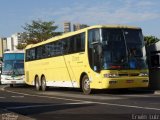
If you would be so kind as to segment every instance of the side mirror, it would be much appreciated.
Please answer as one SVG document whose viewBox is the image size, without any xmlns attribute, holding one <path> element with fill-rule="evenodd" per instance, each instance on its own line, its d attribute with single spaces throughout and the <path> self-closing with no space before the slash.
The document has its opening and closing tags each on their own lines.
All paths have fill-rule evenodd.
<svg viewBox="0 0 160 120">
<path fill-rule="evenodd" d="M 99 43 L 97 46 L 97 48 L 98 54 L 101 55 L 102 53 L 102 47 Z"/>
<path fill-rule="evenodd" d="M 102 46 L 100 42 L 98 41 L 90 43 L 95 47 L 95 48 L 99 55 L 102 53 Z"/>
</svg>

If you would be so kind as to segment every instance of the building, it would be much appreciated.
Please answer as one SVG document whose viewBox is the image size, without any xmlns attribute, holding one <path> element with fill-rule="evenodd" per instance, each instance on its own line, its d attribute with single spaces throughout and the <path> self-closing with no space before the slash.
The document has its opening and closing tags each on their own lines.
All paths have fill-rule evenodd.
<svg viewBox="0 0 160 120">
<path fill-rule="evenodd" d="M 7 49 L 7 38 L 0 38 L 0 58 L 4 57 L 3 56 L 4 51 Z"/>
<path fill-rule="evenodd" d="M 87 27 L 89 26 L 85 24 L 81 24 L 77 23 L 79 24 L 73 24 L 73 31 L 76 31 Z"/>
<path fill-rule="evenodd" d="M 69 22 L 64 22 L 64 33 L 71 32 L 71 23 Z"/>
<path fill-rule="evenodd" d="M 14 45 L 13 38 L 12 37 L 8 37 L 7 40 L 7 49 L 10 50 L 14 50 Z"/>
<path fill-rule="evenodd" d="M 23 32 L 24 33 L 16 33 L 12 35 L 10 36 L 12 37 L 8 37 L 7 40 L 7 49 L 12 50 L 17 50 L 16 46 L 19 44 L 24 43 L 25 43 L 25 41 L 24 37 L 28 35 L 29 34 L 27 34 Z"/>
</svg>

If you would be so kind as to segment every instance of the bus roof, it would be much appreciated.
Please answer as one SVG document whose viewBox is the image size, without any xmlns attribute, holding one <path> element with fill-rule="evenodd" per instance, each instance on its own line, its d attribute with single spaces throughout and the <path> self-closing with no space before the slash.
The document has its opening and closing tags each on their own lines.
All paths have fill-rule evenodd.
<svg viewBox="0 0 160 120">
<path fill-rule="evenodd" d="M 7 53 L 24 53 L 24 50 L 16 50 L 12 51 L 5 51 L 4 54 Z"/>
<path fill-rule="evenodd" d="M 78 34 L 86 31 L 87 30 L 93 29 L 96 28 L 121 28 L 136 29 L 142 29 L 139 27 L 124 25 L 93 25 L 95 26 L 86 27 L 86 28 L 75 31 L 62 34 L 63 35 L 53 37 L 45 41 L 37 43 L 38 44 L 31 44 L 26 47 L 26 49 L 27 49 L 41 45 L 52 42 L 53 41 L 54 41 L 65 38 L 70 37 L 70 36 Z"/>
</svg>

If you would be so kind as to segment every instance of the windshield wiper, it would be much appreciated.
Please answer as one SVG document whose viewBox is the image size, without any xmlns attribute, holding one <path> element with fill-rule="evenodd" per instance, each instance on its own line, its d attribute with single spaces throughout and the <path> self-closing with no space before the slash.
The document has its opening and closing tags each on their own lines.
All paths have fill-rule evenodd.
<svg viewBox="0 0 160 120">
<path fill-rule="evenodd" d="M 13 63 L 13 71 L 14 75 L 19 75 L 20 74 L 17 67 L 16 68 L 16 63 Z M 16 73 L 18 74 L 15 74 Z"/>
<path fill-rule="evenodd" d="M 13 69 L 14 75 L 21 75 L 20 74 L 19 69 L 16 67 L 14 67 L 14 71 Z M 18 74 L 16 74 L 16 73 L 17 73 Z"/>
</svg>

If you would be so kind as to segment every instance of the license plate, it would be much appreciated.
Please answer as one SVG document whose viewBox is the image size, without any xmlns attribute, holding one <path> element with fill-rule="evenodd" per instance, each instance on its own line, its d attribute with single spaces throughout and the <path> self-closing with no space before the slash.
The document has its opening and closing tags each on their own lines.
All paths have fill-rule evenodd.
<svg viewBox="0 0 160 120">
<path fill-rule="evenodd" d="M 12 81 L 10 82 L 15 84 L 16 82 L 17 81 Z"/>
<path fill-rule="evenodd" d="M 128 80 L 125 82 L 129 83 L 133 83 L 135 81 L 133 80 Z"/>
</svg>

